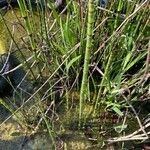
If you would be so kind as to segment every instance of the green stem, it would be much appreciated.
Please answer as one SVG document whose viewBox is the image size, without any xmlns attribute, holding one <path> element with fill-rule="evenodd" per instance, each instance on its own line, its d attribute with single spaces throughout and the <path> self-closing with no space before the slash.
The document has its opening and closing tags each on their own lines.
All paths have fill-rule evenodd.
<svg viewBox="0 0 150 150">
<path fill-rule="evenodd" d="M 104 74 L 102 80 L 100 84 L 100 86 L 97 97 L 94 108 L 94 115 L 96 110 L 98 105 L 98 104 L 100 101 L 102 93 L 104 83 L 108 73 L 109 69 L 109 67 L 111 63 L 113 56 L 112 51 L 111 53 L 108 60 Z"/>
<path fill-rule="evenodd" d="M 81 121 L 83 113 L 83 110 L 84 102 L 87 96 L 87 80 L 89 67 L 90 57 L 92 45 L 92 36 L 93 32 L 94 18 L 94 2 L 93 0 L 89 0 L 88 3 L 88 17 L 87 32 L 86 51 L 85 49 L 84 65 L 83 72 L 82 81 L 80 93 L 80 99 L 79 114 L 79 128 L 81 125 Z"/>
</svg>

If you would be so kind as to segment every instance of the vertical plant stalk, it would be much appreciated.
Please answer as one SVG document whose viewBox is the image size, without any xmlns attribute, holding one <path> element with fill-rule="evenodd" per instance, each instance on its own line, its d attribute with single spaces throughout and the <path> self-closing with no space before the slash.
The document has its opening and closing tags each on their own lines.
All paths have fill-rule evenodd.
<svg viewBox="0 0 150 150">
<path fill-rule="evenodd" d="M 17 0 L 21 13 L 22 18 L 24 19 L 25 25 L 26 30 L 29 37 L 29 39 L 32 49 L 35 50 L 36 46 L 35 41 L 34 43 L 33 32 L 33 25 L 29 18 L 29 15 L 27 14 L 29 14 L 26 4 L 25 0 Z"/>
<path fill-rule="evenodd" d="M 83 27 L 83 6 L 82 2 L 83 4 L 82 0 L 79 0 L 80 10 L 80 17 L 81 23 L 81 27 Z"/>
<path fill-rule="evenodd" d="M 105 80 L 109 71 L 109 68 L 111 64 L 113 56 L 113 53 L 111 52 L 109 57 L 108 60 L 105 70 L 102 80 L 100 84 L 100 89 L 99 87 L 98 93 L 95 104 L 94 109 L 94 115 L 95 113 L 95 112 L 98 106 L 98 104 L 100 101 L 100 100 L 102 93 Z"/>
<path fill-rule="evenodd" d="M 94 0 L 89 0 L 88 3 L 88 17 L 87 30 L 86 47 L 84 61 L 84 66 L 83 71 L 82 82 L 80 92 L 80 96 L 79 117 L 79 128 L 81 124 L 82 114 L 83 116 L 83 110 L 84 102 L 87 96 L 87 82 L 88 72 L 89 68 L 90 56 L 92 45 L 92 39 L 94 20 Z"/>
</svg>

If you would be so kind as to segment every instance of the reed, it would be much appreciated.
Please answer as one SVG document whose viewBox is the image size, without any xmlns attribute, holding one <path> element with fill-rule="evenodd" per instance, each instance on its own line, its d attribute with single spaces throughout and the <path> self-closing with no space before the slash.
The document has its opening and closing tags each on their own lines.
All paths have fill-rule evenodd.
<svg viewBox="0 0 150 150">
<path fill-rule="evenodd" d="M 25 32 L 26 41 L 21 37 L 24 46 L 23 51 L 21 48 L 20 42 L 16 41 L 6 21 L 5 16 L 1 15 L 10 36 L 17 49 L 12 52 L 18 52 L 21 64 L 30 80 L 33 85 L 33 92 L 19 108 L 18 106 L 15 112 L 12 108 L 5 104 L 5 100 L 1 100 L 1 104 L 13 114 L 17 115 L 18 120 L 16 121 L 23 123 L 18 116 L 16 112 L 20 112 L 21 108 L 34 99 L 35 104 L 31 103 L 32 106 L 37 108 L 40 115 L 33 116 L 35 120 L 40 116 L 40 121 L 36 124 L 38 125 L 43 123 L 48 132 L 55 146 L 55 136 L 56 138 L 55 126 L 53 118 L 48 116 L 49 109 L 55 117 L 56 113 L 59 116 L 55 110 L 59 104 L 65 105 L 64 116 L 74 107 L 77 108 L 76 114 L 78 117 L 79 128 L 81 129 L 83 124 L 85 124 L 87 120 L 105 112 L 112 112 L 116 115 L 121 117 L 124 113 L 123 110 L 129 107 L 128 99 L 131 104 L 144 97 L 148 98 L 149 92 L 148 76 L 149 68 L 149 52 L 148 48 L 150 23 L 149 22 L 149 4 L 148 0 L 142 1 L 137 0 L 133 1 L 107 1 L 105 5 L 98 1 L 90 0 L 86 3 L 83 1 L 66 1 L 66 6 L 60 11 L 55 9 L 55 5 L 50 1 L 40 1 L 33 9 L 31 2 L 27 6 L 24 0 L 18 0 L 20 14 L 22 21 L 18 19 Z M 86 105 L 93 107 L 85 114 Z M 125 128 L 121 129 L 121 133 L 127 129 Z M 78 101 L 73 101 L 74 99 L 78 99 Z M 61 124 L 63 127 L 63 123 L 60 120 Z M 74 96 L 76 91 L 78 94 Z"/>
</svg>

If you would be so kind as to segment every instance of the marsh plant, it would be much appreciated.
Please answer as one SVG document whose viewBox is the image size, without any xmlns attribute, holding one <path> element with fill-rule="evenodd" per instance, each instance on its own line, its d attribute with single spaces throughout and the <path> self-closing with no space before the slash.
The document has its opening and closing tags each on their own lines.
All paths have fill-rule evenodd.
<svg viewBox="0 0 150 150">
<path fill-rule="evenodd" d="M 17 23 L 11 26 L 6 18 L 7 14 L 1 13 L 1 21 L 5 27 L 6 39 L 10 41 L 7 44 L 7 53 L 13 53 L 20 62 L 19 66 L 23 67 L 24 72 L 24 79 L 22 76 L 22 82 L 28 82 L 32 90 L 19 105 L 12 108 L 10 104 L 6 104 L 6 96 L 1 99 L 1 104 L 15 116 L 18 112 L 22 114 L 21 118 L 25 118 L 26 124 L 33 127 L 36 131 L 40 125 L 44 128 L 41 124 L 45 124 L 52 139 L 56 136 L 55 127 L 55 121 L 57 112 L 57 108 L 63 110 L 64 117 L 72 108 L 73 103 L 75 103 L 77 120 L 78 124 L 78 129 L 80 129 L 91 119 L 106 114 L 112 114 L 118 117 L 115 127 L 107 127 L 114 130 L 119 135 L 126 135 L 127 126 L 131 127 L 128 119 L 136 115 L 135 124 L 139 124 L 135 129 L 136 131 L 139 127 L 143 133 L 142 137 L 146 139 L 148 134 L 145 130 L 145 125 L 142 130 L 143 121 L 140 115 L 142 112 L 136 110 L 144 108 L 145 118 L 150 110 L 145 105 L 149 106 L 150 90 L 149 80 L 150 74 L 150 45 L 149 38 L 150 34 L 149 11 L 149 0 L 142 1 L 138 0 L 130 1 L 121 0 L 99 1 L 90 0 L 85 2 L 81 0 L 77 1 L 71 0 L 66 0 L 66 5 L 60 5 L 56 10 L 56 3 L 49 1 L 39 1 L 34 8 L 30 1 L 18 0 L 18 8 L 9 8 L 12 12 Z M 23 113 L 21 108 L 27 109 L 26 102 L 28 107 L 32 108 L 37 111 L 31 113 L 29 108 L 28 115 L 32 117 L 27 117 L 27 112 Z M 106 124 L 102 120 L 97 123 L 97 127 L 101 125 L 104 130 L 107 130 Z M 140 138 L 135 136 L 135 140 L 140 140 Z M 116 142 L 117 138 L 113 140 L 108 142 Z M 21 35 L 19 35 L 17 30 L 21 31 Z M 26 86 L 21 88 L 26 91 Z M 23 125 L 25 122 L 18 122 Z M 140 102 L 141 107 L 137 106 Z M 88 104 L 89 110 L 86 111 Z M 66 107 L 61 108 L 61 105 Z"/>
</svg>

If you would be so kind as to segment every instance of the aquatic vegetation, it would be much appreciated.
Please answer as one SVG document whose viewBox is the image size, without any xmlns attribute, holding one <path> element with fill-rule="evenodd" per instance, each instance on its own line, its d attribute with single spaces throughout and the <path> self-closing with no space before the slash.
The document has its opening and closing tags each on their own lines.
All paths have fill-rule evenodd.
<svg viewBox="0 0 150 150">
<path fill-rule="evenodd" d="M 10 107 L 11 116 L 19 111 L 24 122 L 27 126 L 27 129 L 30 136 L 40 131 L 48 133 L 54 148 L 57 148 L 57 136 L 65 142 L 62 132 L 65 136 L 67 140 L 71 133 L 65 134 L 66 131 L 75 132 L 79 132 L 80 136 L 88 139 L 87 145 L 92 147 L 105 148 L 108 142 L 115 142 L 119 143 L 117 148 L 120 149 L 122 143 L 133 138 L 135 140 L 148 139 L 148 132 L 149 123 L 147 120 L 142 119 L 148 117 L 149 109 L 150 88 L 149 83 L 149 58 L 150 54 L 149 37 L 150 26 L 149 21 L 149 4 L 148 0 L 142 1 L 135 0 L 135 1 L 95 1 L 90 0 L 86 3 L 85 1 L 63 1 L 59 0 L 54 3 L 50 1 L 39 2 L 33 10 L 32 5 L 28 5 L 22 0 L 18 0 L 18 8 L 12 8 L 4 14 L 1 13 L 0 34 L 5 37 L 0 39 L 0 51 L 1 59 L 0 68 L 1 72 L 0 81 L 0 97 L 4 98 L 3 102 L 7 102 L 7 97 L 13 97 L 12 103 L 15 108 Z M 5 108 L 9 110 L 9 104 L 2 103 Z M 132 137 L 132 133 L 137 130 L 140 132 Z M 119 138 L 112 138 L 115 136 L 121 137 L 124 135 L 123 139 Z M 125 142 L 123 147 L 129 147 Z M 56 10 L 56 5 L 60 6 Z"/>
</svg>

